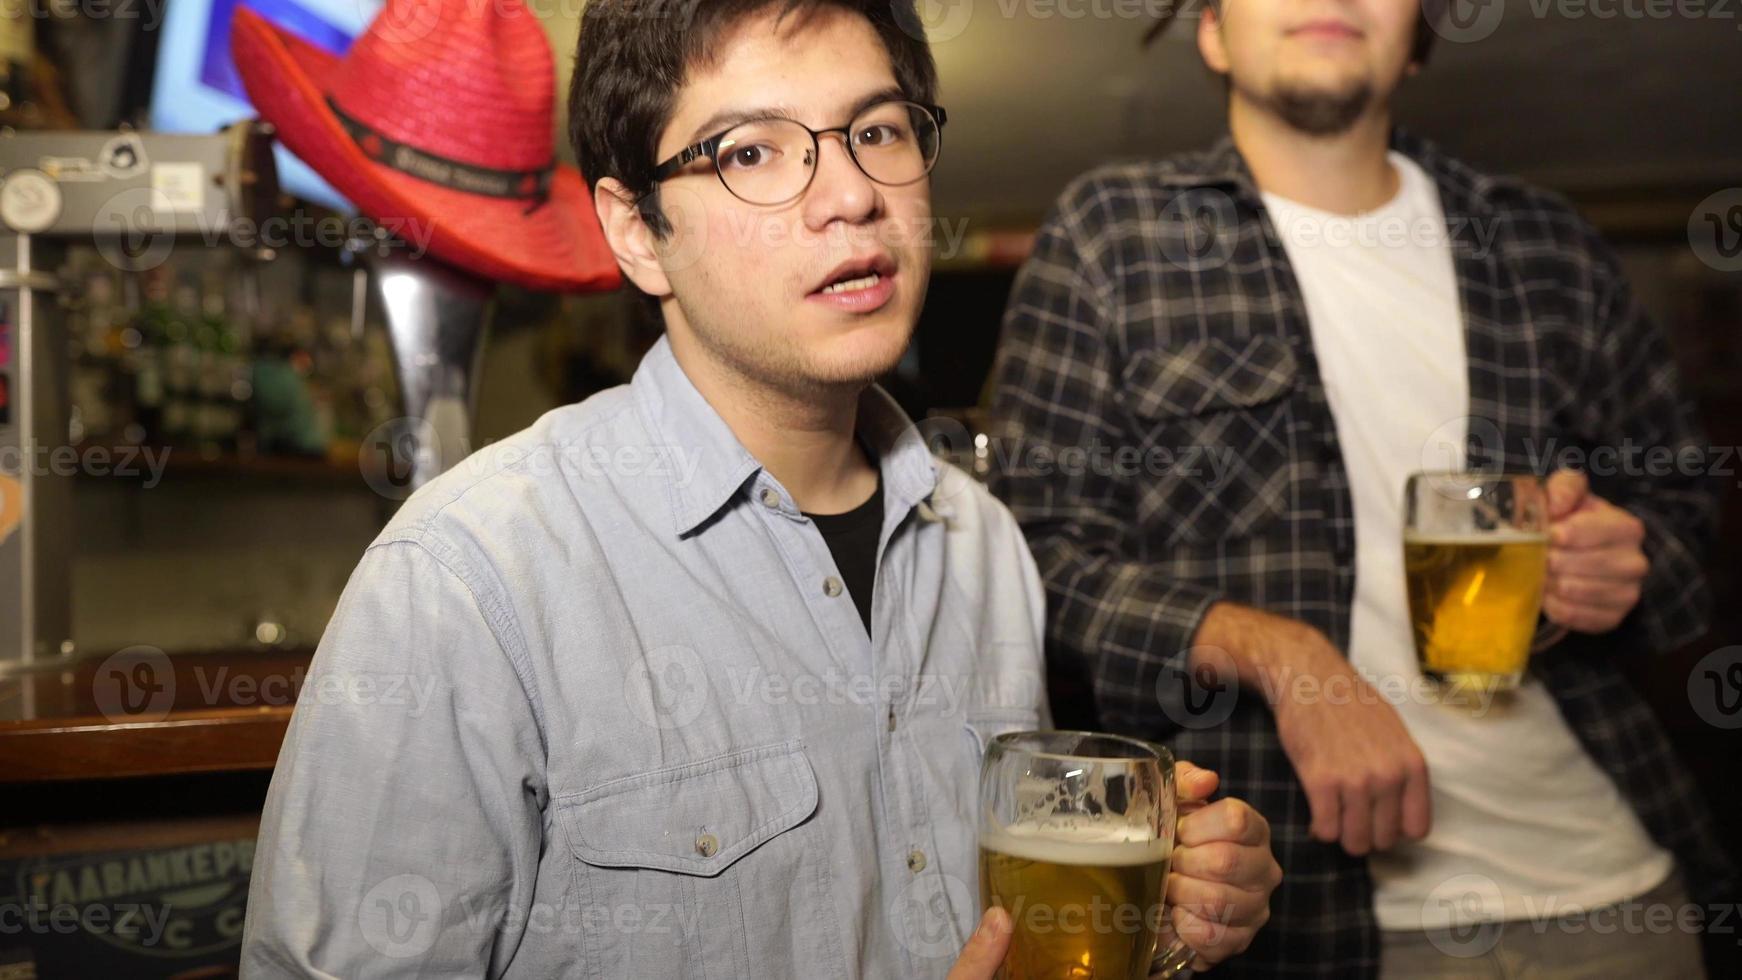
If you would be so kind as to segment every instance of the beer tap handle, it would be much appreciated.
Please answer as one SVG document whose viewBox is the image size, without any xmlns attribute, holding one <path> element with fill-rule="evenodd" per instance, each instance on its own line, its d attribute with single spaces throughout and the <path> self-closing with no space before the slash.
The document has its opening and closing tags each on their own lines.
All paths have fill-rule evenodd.
<svg viewBox="0 0 1742 980">
<path fill-rule="evenodd" d="M 383 305 L 405 412 L 416 442 L 411 468 L 411 487 L 419 486 L 461 460 L 471 449 L 478 371 L 495 285 L 426 256 L 412 257 L 402 248 L 374 248 L 369 253 L 370 276 Z"/>
</svg>

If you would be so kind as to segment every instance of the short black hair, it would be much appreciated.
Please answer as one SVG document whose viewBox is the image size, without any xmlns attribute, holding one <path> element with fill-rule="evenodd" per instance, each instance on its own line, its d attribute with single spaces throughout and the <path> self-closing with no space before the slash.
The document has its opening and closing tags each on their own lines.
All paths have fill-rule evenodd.
<svg viewBox="0 0 1742 980">
<path fill-rule="evenodd" d="M 721 38 L 744 19 L 774 8 L 783 16 L 807 17 L 829 7 L 862 15 L 872 25 L 888 53 L 899 86 L 907 99 L 928 105 L 936 101 L 937 69 L 912 0 L 591 0 L 585 7 L 575 53 L 576 63 L 569 91 L 569 140 L 591 191 L 604 176 L 620 180 L 642 205 L 640 210 L 658 235 L 670 233 L 657 207 L 654 176 L 657 142 L 672 113 L 676 95 L 691 68 L 710 64 Z"/>
</svg>

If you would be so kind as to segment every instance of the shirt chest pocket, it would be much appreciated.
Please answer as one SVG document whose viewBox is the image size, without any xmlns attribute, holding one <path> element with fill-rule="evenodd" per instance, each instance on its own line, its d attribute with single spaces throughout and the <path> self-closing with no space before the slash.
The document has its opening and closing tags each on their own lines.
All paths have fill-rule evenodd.
<svg viewBox="0 0 1742 980">
<path fill-rule="evenodd" d="M 1296 461 L 1292 448 L 1290 393 L 1295 383 L 1296 359 L 1287 341 L 1268 334 L 1239 340 L 1211 339 L 1170 349 L 1146 349 L 1133 354 L 1122 373 L 1119 396 L 1139 454 L 1137 485 L 1138 516 L 1146 532 L 1165 543 L 1204 543 L 1253 534 L 1286 511 Z"/>
<path fill-rule="evenodd" d="M 843 972 L 835 916 L 812 817 L 818 806 L 817 781 L 800 741 L 794 740 L 612 781 L 557 802 L 558 816 L 575 860 L 572 900 L 566 921 L 576 923 L 583 936 L 589 977 L 726 978 L 759 974 L 820 975 Z"/>
<path fill-rule="evenodd" d="M 1004 734 L 1036 730 L 1039 725 L 1039 712 L 1030 708 L 992 708 L 970 707 L 965 714 L 964 727 L 968 749 L 977 773 L 987 748 L 996 737 Z"/>
</svg>

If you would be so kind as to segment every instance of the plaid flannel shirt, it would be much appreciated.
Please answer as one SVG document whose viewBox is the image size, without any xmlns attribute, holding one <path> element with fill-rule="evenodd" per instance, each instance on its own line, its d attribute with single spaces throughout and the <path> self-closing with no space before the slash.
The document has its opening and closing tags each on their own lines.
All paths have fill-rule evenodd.
<svg viewBox="0 0 1742 980">
<path fill-rule="evenodd" d="M 1049 660 L 1056 718 L 1169 742 L 1180 756 L 1220 771 L 1224 793 L 1245 798 L 1270 819 L 1284 880 L 1271 902 L 1273 917 L 1248 952 L 1217 974 L 1360 977 L 1377 972 L 1378 935 L 1366 862 L 1308 836 L 1309 808 L 1261 693 L 1201 688 L 1185 667 L 1195 632 L 1209 605 L 1224 598 L 1306 621 L 1346 651 L 1354 583 L 1355 530 L 1350 491 L 1297 282 L 1250 173 L 1229 139 L 1211 150 L 1161 161 L 1102 167 L 1073 181 L 1050 214 L 1014 287 L 994 372 L 993 412 L 1001 449 L 991 484 L 1023 526 L 1047 587 Z M 1562 199 L 1513 179 L 1482 175 L 1399 130 L 1392 143 L 1435 180 L 1447 220 L 1466 335 L 1470 395 L 1467 464 L 1542 473 L 1548 447 L 1655 446 L 1704 454 L 1705 444 L 1662 335 L 1637 306 L 1610 250 Z M 1623 678 L 1618 660 L 1669 650 L 1702 634 L 1710 601 L 1700 554 L 1716 523 L 1716 496 L 1699 477 L 1671 476 L 1593 476 L 1593 490 L 1644 520 L 1651 571 L 1638 606 L 1622 628 L 1604 637 L 1574 636 L 1532 662 L 1582 744 L 1632 803 L 1652 836 L 1676 855 L 1696 901 L 1710 900 L 1733 883 L 1709 813 L 1647 706 Z"/>
</svg>

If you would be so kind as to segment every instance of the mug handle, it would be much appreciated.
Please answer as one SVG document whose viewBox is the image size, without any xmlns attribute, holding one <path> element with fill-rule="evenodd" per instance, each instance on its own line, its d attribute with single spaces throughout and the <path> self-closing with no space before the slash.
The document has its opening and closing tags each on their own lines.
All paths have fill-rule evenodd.
<svg viewBox="0 0 1742 980">
<path fill-rule="evenodd" d="M 1533 655 L 1544 651 L 1562 641 L 1570 632 L 1568 628 L 1551 622 L 1544 617 L 1536 629 L 1536 637 L 1530 650 Z"/>
<path fill-rule="evenodd" d="M 1149 980 L 1168 980 L 1184 972 L 1196 956 L 1195 952 L 1180 939 L 1176 937 L 1165 951 L 1160 954 L 1153 963 L 1149 975 Z"/>
</svg>

